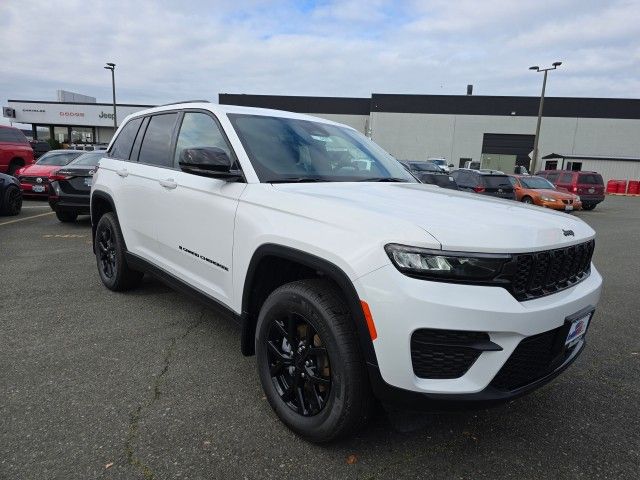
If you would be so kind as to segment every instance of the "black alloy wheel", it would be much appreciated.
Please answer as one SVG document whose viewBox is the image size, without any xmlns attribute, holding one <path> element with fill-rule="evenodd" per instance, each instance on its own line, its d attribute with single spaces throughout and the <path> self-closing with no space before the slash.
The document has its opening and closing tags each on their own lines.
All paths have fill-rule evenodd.
<svg viewBox="0 0 640 480">
<path fill-rule="evenodd" d="M 272 382 L 278 394 L 284 403 L 295 412 L 303 416 L 312 416 L 318 414 L 326 405 L 330 394 L 331 386 L 331 368 L 327 351 L 320 337 L 317 332 L 307 319 L 296 313 L 289 313 L 286 317 L 273 319 L 270 326 L 267 341 L 267 354 Z"/>
<path fill-rule="evenodd" d="M 139 285 L 143 277 L 144 273 L 130 268 L 126 260 L 126 248 L 124 240 L 117 218 L 114 213 L 109 212 L 100 217 L 96 228 L 96 232 L 94 242 L 94 247 L 99 275 L 104 285 L 111 290 L 116 291 L 123 291 L 131 289 Z"/>
<path fill-rule="evenodd" d="M 6 215 L 18 215 L 21 210 L 23 201 L 22 196 L 20 189 L 14 186 L 9 186 L 6 191 L 4 200 L 4 204 L 2 207 L 2 213 Z"/>
<path fill-rule="evenodd" d="M 109 279 L 113 278 L 117 273 L 116 250 L 113 232 L 109 226 L 104 226 L 97 234 L 96 243 L 97 246 L 100 266 L 103 275 Z"/>
</svg>

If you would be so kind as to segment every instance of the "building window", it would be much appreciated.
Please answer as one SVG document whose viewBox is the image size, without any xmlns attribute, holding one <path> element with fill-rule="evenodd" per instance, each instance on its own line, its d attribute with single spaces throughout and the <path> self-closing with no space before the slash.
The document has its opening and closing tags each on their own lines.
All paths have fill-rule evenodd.
<svg viewBox="0 0 640 480">
<path fill-rule="evenodd" d="M 60 143 L 69 143 L 69 128 L 67 127 L 58 126 L 54 126 L 54 138 Z"/>
<path fill-rule="evenodd" d="M 51 139 L 51 128 L 48 126 L 36 125 L 35 128 L 35 135 L 37 140 L 40 140 L 47 141 Z"/>
<path fill-rule="evenodd" d="M 93 127 L 71 127 L 71 143 L 94 143 L 94 131 Z"/>
</svg>

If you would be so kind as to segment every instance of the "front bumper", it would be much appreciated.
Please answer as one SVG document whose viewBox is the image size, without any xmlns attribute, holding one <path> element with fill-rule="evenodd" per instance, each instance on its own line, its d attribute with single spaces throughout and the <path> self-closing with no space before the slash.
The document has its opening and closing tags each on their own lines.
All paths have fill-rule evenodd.
<svg viewBox="0 0 640 480">
<path fill-rule="evenodd" d="M 558 293 L 520 303 L 503 288 L 433 282 L 411 278 L 402 274 L 390 264 L 357 279 L 354 283 L 361 299 L 368 302 L 377 332 L 377 339 L 373 342 L 377 363 L 370 372 L 374 386 L 378 390 L 403 391 L 411 396 L 420 395 L 425 399 L 462 400 L 501 400 L 517 396 L 548 381 L 569 365 L 583 349 L 583 343 L 577 345 L 564 361 L 545 376 L 512 391 L 494 391 L 490 384 L 523 339 L 562 327 L 567 317 L 597 304 L 600 294 L 602 278 L 592 265 L 590 275 L 583 281 Z M 502 350 L 483 351 L 463 375 L 457 378 L 436 379 L 418 377 L 414 372 L 411 350 L 411 339 L 414 332 L 420 329 L 455 330 L 486 333 Z"/>
</svg>

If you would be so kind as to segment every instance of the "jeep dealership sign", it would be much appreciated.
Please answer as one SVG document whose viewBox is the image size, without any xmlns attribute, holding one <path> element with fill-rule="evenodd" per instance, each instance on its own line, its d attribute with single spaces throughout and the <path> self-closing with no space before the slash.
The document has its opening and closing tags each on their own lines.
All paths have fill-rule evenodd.
<svg viewBox="0 0 640 480">
<path fill-rule="evenodd" d="M 15 121 L 23 123 L 51 125 L 96 126 L 113 127 L 113 105 L 101 103 L 91 104 L 48 102 L 40 102 L 9 100 L 7 105 L 15 111 Z M 150 107 L 149 105 L 117 105 L 117 116 L 118 124 L 121 124 L 125 117 L 131 114 Z"/>
</svg>

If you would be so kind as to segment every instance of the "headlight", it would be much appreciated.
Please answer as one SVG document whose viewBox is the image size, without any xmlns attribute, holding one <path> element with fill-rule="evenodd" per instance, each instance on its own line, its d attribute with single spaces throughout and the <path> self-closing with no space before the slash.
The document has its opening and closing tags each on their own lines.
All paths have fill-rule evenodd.
<svg viewBox="0 0 640 480">
<path fill-rule="evenodd" d="M 422 277 L 434 280 L 465 281 L 483 283 L 498 281 L 498 277 L 502 270 L 503 265 L 510 260 L 511 256 L 503 254 L 493 254 L 458 252 L 448 252 L 394 244 L 387 244 L 385 249 L 394 266 L 403 273 L 412 276 Z"/>
<path fill-rule="evenodd" d="M 550 202 L 554 202 L 558 199 L 552 197 L 546 196 L 542 196 L 539 198 L 543 201 Z"/>
</svg>

